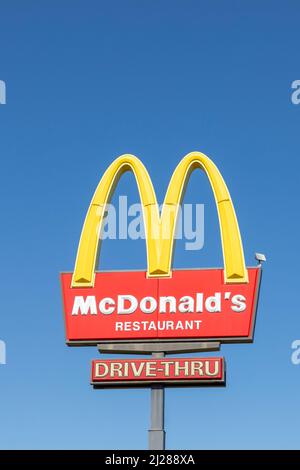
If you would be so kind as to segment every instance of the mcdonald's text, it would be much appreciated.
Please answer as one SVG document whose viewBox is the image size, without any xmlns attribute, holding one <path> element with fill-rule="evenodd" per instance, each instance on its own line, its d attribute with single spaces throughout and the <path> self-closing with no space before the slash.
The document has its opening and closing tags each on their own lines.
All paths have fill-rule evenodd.
<svg viewBox="0 0 300 470">
<path fill-rule="evenodd" d="M 147 278 L 145 271 L 118 272 L 96 272 L 94 287 L 78 288 L 71 288 L 72 273 L 62 273 L 63 297 L 68 344 L 85 343 L 96 343 L 100 340 L 178 338 L 217 338 L 229 341 L 237 338 L 250 341 L 252 337 L 260 275 L 260 267 L 248 268 L 249 282 L 244 284 L 225 284 L 222 269 L 196 270 L 174 270 L 170 278 Z"/>
<path fill-rule="evenodd" d="M 96 360 L 92 361 L 91 383 L 96 386 L 137 385 L 143 385 L 146 383 L 151 383 L 180 384 L 190 385 L 202 383 L 219 384 L 224 384 L 225 378 L 225 371 L 224 360 L 222 357 L 214 358 L 211 357 L 207 358 L 192 358 L 180 359 L 176 358 L 168 359 L 112 360 Z"/>
</svg>

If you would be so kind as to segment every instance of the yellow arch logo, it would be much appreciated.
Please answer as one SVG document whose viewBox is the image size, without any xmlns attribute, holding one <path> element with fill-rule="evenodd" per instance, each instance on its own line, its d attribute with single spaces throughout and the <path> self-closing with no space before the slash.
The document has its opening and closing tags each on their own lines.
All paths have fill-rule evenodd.
<svg viewBox="0 0 300 470">
<path fill-rule="evenodd" d="M 214 195 L 218 212 L 224 263 L 224 283 L 248 283 L 248 275 L 245 263 L 242 243 L 238 224 L 233 204 L 229 192 L 220 172 L 214 163 L 205 154 L 198 152 L 191 152 L 183 158 L 174 171 L 166 193 L 161 214 L 160 214 L 154 189 L 148 171 L 140 160 L 135 156 L 128 154 L 123 155 L 116 159 L 108 168 L 101 179 L 97 187 L 88 210 L 81 234 L 72 281 L 72 287 L 92 287 L 94 284 L 99 238 L 104 220 L 106 206 L 109 201 L 122 174 L 127 171 L 132 171 L 136 180 L 143 210 L 146 239 L 148 273 L 148 277 L 166 277 L 171 275 L 174 238 L 178 209 L 183 197 L 185 188 L 190 176 L 194 169 L 199 168 L 205 172 L 210 182 Z"/>
</svg>

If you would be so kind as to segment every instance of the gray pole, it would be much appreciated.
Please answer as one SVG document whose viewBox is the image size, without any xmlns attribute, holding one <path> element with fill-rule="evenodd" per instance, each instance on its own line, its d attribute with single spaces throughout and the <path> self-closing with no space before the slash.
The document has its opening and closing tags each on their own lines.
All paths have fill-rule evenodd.
<svg viewBox="0 0 300 470">
<path fill-rule="evenodd" d="M 160 384 L 155 384 L 151 386 L 151 427 L 149 431 L 149 450 L 165 450 L 165 441 L 164 418 L 164 386 Z M 165 354 L 162 352 L 155 352 L 151 354 L 153 358 L 163 358 Z"/>
</svg>

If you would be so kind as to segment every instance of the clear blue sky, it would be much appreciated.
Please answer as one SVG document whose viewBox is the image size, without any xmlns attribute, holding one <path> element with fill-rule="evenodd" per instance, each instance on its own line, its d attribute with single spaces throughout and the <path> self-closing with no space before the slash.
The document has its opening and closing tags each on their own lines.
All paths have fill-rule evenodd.
<svg viewBox="0 0 300 470">
<path fill-rule="evenodd" d="M 0 448 L 146 448 L 149 423 L 149 390 L 94 391 L 89 384 L 90 361 L 99 356 L 95 348 L 69 348 L 65 345 L 59 277 L 59 272 L 73 269 L 81 227 L 90 199 L 102 173 L 114 158 L 127 151 L 139 156 L 148 168 L 161 202 L 173 168 L 191 150 L 203 151 L 215 161 L 227 182 L 237 211 L 248 266 L 254 264 L 254 251 L 265 252 L 269 260 L 265 266 L 254 344 L 222 345 L 221 351 L 227 362 L 227 388 L 170 389 L 166 393 L 167 448 L 299 448 L 299 403 L 300 367 L 290 364 L 291 342 L 300 337 L 299 284 L 299 152 L 300 106 L 291 104 L 291 82 L 299 78 L 299 1 L 276 1 L 128 0 L 124 1 L 68 0 L 3 0 L 0 5 L 0 78 L 7 84 L 7 105 L 0 105 L 1 285 L 0 338 L 7 342 L 7 365 L 0 367 Z M 222 266 L 217 217 L 210 188 L 202 173 L 193 174 L 185 201 L 205 203 L 205 243 L 203 251 L 186 253 L 182 241 L 176 245 L 175 267 Z M 112 241 L 103 244 L 100 268 L 146 268 L 144 241 Z M 125 175 L 115 195 L 128 193 L 131 201 L 138 201 L 132 175 Z"/>
</svg>

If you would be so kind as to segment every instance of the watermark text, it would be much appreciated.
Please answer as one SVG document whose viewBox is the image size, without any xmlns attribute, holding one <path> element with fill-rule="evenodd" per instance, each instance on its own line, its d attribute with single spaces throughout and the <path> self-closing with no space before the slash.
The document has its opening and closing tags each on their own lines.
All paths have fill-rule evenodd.
<svg viewBox="0 0 300 470">
<path fill-rule="evenodd" d="M 292 342 L 291 347 L 293 351 L 291 355 L 291 361 L 293 365 L 300 365 L 300 339 L 297 339 Z"/>
<path fill-rule="evenodd" d="M 291 95 L 291 100 L 293 104 L 298 105 L 300 104 L 300 80 L 294 80 L 291 85 L 292 90 L 294 90 Z"/>
<path fill-rule="evenodd" d="M 6 343 L 2 340 L 0 340 L 0 365 L 5 365 L 6 363 Z"/>
<path fill-rule="evenodd" d="M 101 240 L 109 239 L 113 240 L 117 239 L 122 240 L 129 239 L 134 240 L 141 239 L 145 239 L 144 214 L 145 210 L 149 212 L 154 211 L 151 215 L 153 221 L 158 214 L 154 212 L 158 210 L 163 210 L 163 224 L 153 224 L 147 234 L 154 240 L 161 238 L 166 240 L 172 238 L 174 232 L 174 239 L 179 240 L 185 240 L 185 249 L 189 251 L 202 249 L 204 245 L 204 204 L 196 204 L 167 205 L 163 208 L 151 207 L 144 208 L 141 204 L 137 203 L 128 205 L 127 196 L 119 196 L 118 203 L 118 207 L 112 204 L 107 204 L 104 213 L 102 229 L 99 236 Z M 103 209 L 99 207 L 100 213 Z"/>
<path fill-rule="evenodd" d="M 0 80 L 0 105 L 2 105 L 6 104 L 6 85 L 4 81 L 2 80 Z"/>
</svg>

